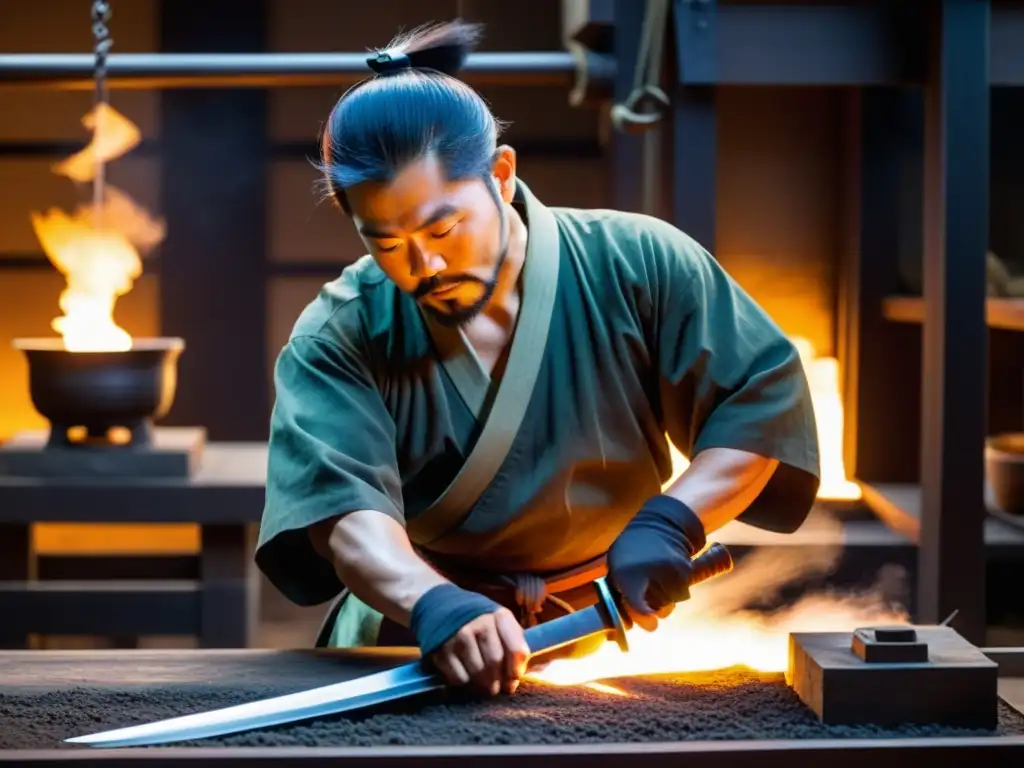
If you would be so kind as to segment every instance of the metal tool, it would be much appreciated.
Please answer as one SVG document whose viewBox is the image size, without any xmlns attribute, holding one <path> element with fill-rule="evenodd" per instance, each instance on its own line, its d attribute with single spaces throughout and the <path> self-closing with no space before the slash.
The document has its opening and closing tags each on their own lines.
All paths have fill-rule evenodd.
<svg viewBox="0 0 1024 768">
<path fill-rule="evenodd" d="M 317 718 L 371 706 L 447 687 L 444 677 L 422 659 L 394 669 L 310 690 L 221 709 L 93 734 L 65 739 L 67 743 L 85 744 L 97 747 L 117 747 L 151 745 L 212 737 Z M 620 609 L 610 587 L 604 577 L 594 581 L 599 599 L 594 605 L 527 629 L 524 636 L 534 656 L 601 634 L 609 635 L 625 652 L 628 647 L 626 635 L 628 619 Z M 732 556 L 723 545 L 716 543 L 693 559 L 692 585 L 732 570 Z"/>
</svg>

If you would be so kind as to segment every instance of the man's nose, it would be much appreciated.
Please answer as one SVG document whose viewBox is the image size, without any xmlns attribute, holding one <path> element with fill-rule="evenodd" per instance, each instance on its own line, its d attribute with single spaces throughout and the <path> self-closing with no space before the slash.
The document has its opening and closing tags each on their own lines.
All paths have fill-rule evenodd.
<svg viewBox="0 0 1024 768">
<path fill-rule="evenodd" d="M 446 267 L 446 263 L 441 255 L 419 247 L 414 245 L 410 250 L 412 259 L 412 263 L 411 267 L 413 275 L 418 278 L 427 278 L 435 276 L 439 273 Z"/>
</svg>

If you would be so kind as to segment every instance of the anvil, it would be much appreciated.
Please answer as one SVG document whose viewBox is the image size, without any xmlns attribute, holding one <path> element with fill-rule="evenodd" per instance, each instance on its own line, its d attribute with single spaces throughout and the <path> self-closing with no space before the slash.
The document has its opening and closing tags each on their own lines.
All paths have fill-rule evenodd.
<svg viewBox="0 0 1024 768">
<path fill-rule="evenodd" d="M 360 678 L 305 691 L 206 712 L 66 739 L 68 743 L 86 744 L 97 747 L 117 747 L 151 745 L 212 737 L 311 719 L 367 707 L 444 688 L 447 682 L 427 660 L 422 659 L 393 669 Z M 589 607 L 532 627 L 525 631 L 525 639 L 534 656 L 598 635 L 604 635 L 615 641 L 623 651 L 628 651 L 627 632 L 629 621 L 607 581 L 602 577 L 594 582 L 599 601 Z M 692 585 L 732 570 L 733 561 L 729 552 L 721 543 L 715 543 L 693 559 Z"/>
</svg>

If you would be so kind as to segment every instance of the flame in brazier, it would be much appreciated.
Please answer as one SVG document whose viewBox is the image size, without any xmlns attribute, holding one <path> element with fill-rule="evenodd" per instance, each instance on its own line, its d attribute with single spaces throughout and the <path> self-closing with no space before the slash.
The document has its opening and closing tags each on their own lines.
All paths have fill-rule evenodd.
<svg viewBox="0 0 1024 768">
<path fill-rule="evenodd" d="M 101 181 L 92 203 L 79 205 L 71 214 L 56 208 L 31 214 L 34 230 L 48 258 L 66 279 L 66 286 L 58 299 L 62 315 L 53 320 L 51 327 L 61 335 L 65 350 L 80 352 L 124 351 L 132 348 L 132 336 L 114 321 L 114 310 L 117 299 L 130 291 L 142 271 L 142 256 L 149 253 L 165 236 L 165 223 L 152 217 L 126 193 Z M 54 166 L 54 172 L 80 184 L 98 180 L 105 164 L 126 154 L 140 142 L 140 133 L 132 122 L 105 103 L 100 103 L 83 118 L 83 124 L 94 132 L 90 144 L 79 152 Z"/>
</svg>

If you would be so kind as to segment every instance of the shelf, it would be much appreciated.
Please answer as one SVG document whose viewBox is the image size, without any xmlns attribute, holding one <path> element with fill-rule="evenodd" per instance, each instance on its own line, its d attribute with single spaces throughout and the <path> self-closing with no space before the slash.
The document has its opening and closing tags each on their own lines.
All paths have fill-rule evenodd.
<svg viewBox="0 0 1024 768">
<path fill-rule="evenodd" d="M 990 328 L 1015 331 L 1024 331 L 1024 298 L 989 298 L 986 302 L 986 321 Z M 924 298 L 912 296 L 890 296 L 883 301 L 883 316 L 889 321 L 922 324 L 924 315 Z"/>
<path fill-rule="evenodd" d="M 921 489 L 918 485 L 904 484 L 880 484 L 870 485 L 862 482 L 864 501 L 880 519 L 894 531 L 916 544 L 920 542 Z M 989 515 L 985 522 L 984 538 L 988 546 L 1024 546 L 1024 518 L 1016 519 L 1002 514 L 987 503 Z"/>
</svg>

